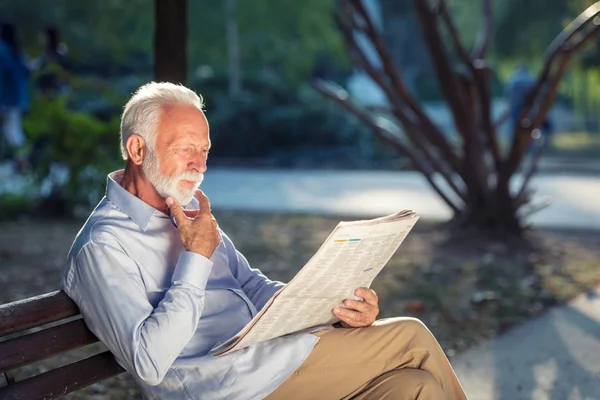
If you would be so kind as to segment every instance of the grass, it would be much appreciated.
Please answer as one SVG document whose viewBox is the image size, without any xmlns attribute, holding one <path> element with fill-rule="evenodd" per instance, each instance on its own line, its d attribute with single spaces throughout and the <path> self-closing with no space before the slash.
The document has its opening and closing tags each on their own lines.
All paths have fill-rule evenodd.
<svg viewBox="0 0 600 400">
<path fill-rule="evenodd" d="M 434 333 L 449 356 L 487 339 L 593 287 L 600 282 L 600 232 L 553 230 L 541 230 L 528 233 L 527 241 L 491 240 L 449 232 L 425 221 L 420 221 L 375 281 L 373 287 L 380 296 L 382 316 L 415 316 L 423 320 Z M 288 281 L 306 263 L 337 223 L 339 219 L 312 216 L 230 212 L 215 212 L 215 217 L 250 263 L 273 279 Z M 65 256 L 82 221 L 21 220 L 0 222 L 0 261 L 2 265 L 0 304 L 58 289 Z M 72 399 L 120 399 L 139 398 L 139 393 L 132 380 L 126 374 L 95 385 L 66 397 Z M 72 358 L 64 356 L 58 360 L 47 361 L 36 367 L 38 372 L 51 365 L 63 363 Z M 89 354 L 79 350 L 78 356 Z"/>
<path fill-rule="evenodd" d="M 567 158 L 577 157 L 588 158 L 600 158 L 600 134 L 581 131 L 574 132 L 566 132 L 558 134 L 552 136 L 549 148 L 547 154 L 552 155 L 556 155 Z"/>
</svg>

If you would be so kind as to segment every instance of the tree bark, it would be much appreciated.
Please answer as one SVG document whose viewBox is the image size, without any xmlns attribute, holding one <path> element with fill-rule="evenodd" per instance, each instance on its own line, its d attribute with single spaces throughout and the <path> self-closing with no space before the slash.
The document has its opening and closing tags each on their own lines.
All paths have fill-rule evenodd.
<svg viewBox="0 0 600 400">
<path fill-rule="evenodd" d="M 187 43 L 188 29 L 187 16 L 188 0 L 155 0 L 155 23 L 154 46 L 154 79 L 157 81 L 169 81 L 167 82 L 187 84 Z"/>
</svg>

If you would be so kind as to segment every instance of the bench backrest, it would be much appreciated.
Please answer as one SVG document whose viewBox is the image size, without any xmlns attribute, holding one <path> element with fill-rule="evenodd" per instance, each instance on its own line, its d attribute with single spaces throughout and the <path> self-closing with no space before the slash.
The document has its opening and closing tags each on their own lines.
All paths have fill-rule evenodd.
<svg viewBox="0 0 600 400">
<path fill-rule="evenodd" d="M 111 353 L 107 351 L 43 373 L 15 382 L 10 371 L 61 353 L 99 341 L 87 328 L 74 302 L 61 290 L 32 298 L 11 303 L 0 305 L 0 399 L 22 399 L 26 400 L 41 399 L 53 399 L 124 372 L 123 368 L 119 366 Z M 53 322 L 51 327 L 34 331 L 30 328 L 37 328 Z"/>
</svg>

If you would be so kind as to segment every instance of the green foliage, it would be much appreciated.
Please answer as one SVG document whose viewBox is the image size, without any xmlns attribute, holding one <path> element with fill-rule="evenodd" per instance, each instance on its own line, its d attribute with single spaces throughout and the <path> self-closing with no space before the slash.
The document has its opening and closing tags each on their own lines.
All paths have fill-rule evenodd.
<svg viewBox="0 0 600 400">
<path fill-rule="evenodd" d="M 36 35 L 43 26 L 55 25 L 62 31 L 64 40 L 69 47 L 69 59 L 80 67 L 110 75 L 131 71 L 148 73 L 152 71 L 153 54 L 154 2 L 149 0 L 90 0 L 86 1 L 56 0 L 49 2 L 45 0 L 0 0 L 0 14 L 4 18 L 18 22 L 23 42 L 29 54 L 35 56 L 42 52 Z M 333 23 L 331 16 L 332 0 L 304 0 L 300 2 L 292 0 L 238 0 L 236 18 L 238 25 L 241 67 L 244 74 L 266 68 L 274 69 L 292 83 L 297 84 L 311 72 L 318 57 L 327 53 L 334 62 L 347 63 L 342 41 Z M 216 71 L 227 71 L 227 23 L 226 2 L 217 2 L 205 0 L 189 0 L 188 35 L 189 67 L 191 71 L 202 65 L 209 65 Z"/>
<path fill-rule="evenodd" d="M 550 140 L 550 145 L 545 154 L 552 156 L 559 156 L 564 158 L 581 159 L 588 159 L 592 160 L 600 158 L 600 134 L 581 131 L 578 132 L 565 132 L 558 135 L 553 135 Z"/>
<path fill-rule="evenodd" d="M 42 50 L 37 35 L 43 27 L 49 25 L 56 26 L 62 31 L 63 37 L 68 46 L 71 58 L 81 64 L 98 69 L 104 69 L 109 72 L 117 70 L 127 64 L 133 65 L 140 62 L 147 65 L 151 60 L 153 16 L 153 2 L 146 0 L 97 0 L 84 2 L 65 0 L 54 0 L 50 2 L 43 0 L 0 0 L 0 13 L 6 19 L 15 21 L 18 25 L 24 46 L 30 55 L 35 56 L 40 54 Z"/>
<path fill-rule="evenodd" d="M 69 200 L 76 202 L 86 200 L 87 192 L 98 184 L 97 180 L 89 180 L 90 172 L 90 167 L 98 173 L 92 173 L 93 176 L 101 176 L 102 183 L 105 179 L 105 174 L 114 168 L 118 163 L 118 143 L 119 121 L 117 117 L 105 122 L 83 112 L 70 110 L 66 105 L 67 98 L 62 97 L 51 100 L 38 97 L 33 100 L 30 111 L 23 121 L 23 126 L 29 137 L 31 142 L 41 144 L 41 154 L 35 171 L 40 179 L 47 176 L 53 163 L 59 163 L 68 166 L 70 173 L 70 178 L 67 184 L 65 194 Z"/>
<path fill-rule="evenodd" d="M 243 40 L 242 45 L 245 49 L 243 61 L 244 64 L 257 60 L 264 66 L 280 68 L 284 77 L 291 80 L 296 80 L 301 76 L 306 76 L 314 66 L 316 56 L 322 53 L 329 52 L 333 55 L 333 59 L 344 60 L 345 50 L 339 35 L 332 21 L 332 1 L 322 0 L 304 0 L 300 2 L 293 0 L 264 0 L 260 1 L 238 1 L 240 9 L 240 30 Z"/>
<path fill-rule="evenodd" d="M 493 47 L 490 56 L 497 61 L 512 63 L 517 59 L 533 65 L 540 62 L 547 48 L 564 27 L 588 7 L 594 4 L 597 0 L 504 0 L 492 2 L 494 33 Z M 481 0 L 445 0 L 449 3 L 454 20 L 467 49 L 472 48 L 482 24 Z"/>
<path fill-rule="evenodd" d="M 545 62 L 544 54 L 552 42 L 571 21 L 598 0 L 530 0 L 526 1 L 514 0 L 492 1 L 494 29 L 494 39 L 488 58 L 493 66 L 498 78 L 497 87 L 493 88 L 495 95 L 502 95 L 501 82 L 506 83 L 514 72 L 518 64 L 524 64 L 534 73 L 541 71 Z M 593 118 L 600 106 L 600 81 L 598 77 L 597 65 L 600 61 L 600 41 L 592 39 L 587 45 L 576 54 L 559 88 L 558 102 L 572 106 L 575 113 L 584 118 Z M 448 0 L 454 20 L 467 50 L 472 48 L 482 24 L 480 0 Z M 436 86 L 426 79 L 418 83 L 419 87 L 425 94 L 424 98 L 434 98 Z"/>
<path fill-rule="evenodd" d="M 495 38 L 495 50 L 497 54 L 503 57 L 518 58 L 526 60 L 534 60 L 542 56 L 549 45 L 560 32 L 564 28 L 577 16 L 598 0 L 530 0 L 526 1 L 516 0 L 505 0 L 501 2 L 495 2 L 495 21 L 496 25 Z"/>
<path fill-rule="evenodd" d="M 531 0 L 527 1 L 513 0 L 504 0 L 497 10 L 495 38 L 495 49 L 498 54 L 508 57 L 517 57 L 525 59 L 534 59 L 540 57 L 551 42 L 573 16 L 568 7 L 567 0 L 553 1 L 551 5 L 547 0 Z"/>
<path fill-rule="evenodd" d="M 28 195 L 24 194 L 2 193 L 0 196 L 0 220 L 15 218 L 16 216 L 26 214 L 32 210 L 32 203 L 31 199 Z"/>
<path fill-rule="evenodd" d="M 600 47 L 599 40 L 592 40 L 584 49 L 583 48 L 578 56 L 581 67 L 588 70 L 596 71 L 597 67 L 600 62 Z M 570 10 L 575 14 L 579 14 L 596 2 L 589 0 L 570 0 L 569 4 L 570 6 Z M 600 87 L 596 86 L 599 91 Z"/>
<path fill-rule="evenodd" d="M 233 100 L 223 95 L 216 95 L 207 103 L 206 110 L 211 126 L 211 139 L 213 143 L 212 155 L 218 157 L 267 157 L 299 150 L 319 151 L 317 149 L 344 147 L 358 151 L 360 137 L 368 134 L 363 126 L 353 117 L 322 97 L 311 88 L 306 87 L 296 93 L 290 92 L 283 87 L 264 85 L 262 92 L 249 92 L 239 99 Z"/>
<path fill-rule="evenodd" d="M 301 2 L 290 0 L 266 0 L 246 1 L 238 0 L 235 18 L 237 22 L 239 39 L 240 65 L 245 78 L 261 70 L 272 70 L 294 86 L 299 85 L 313 69 L 319 57 L 326 53 L 332 62 L 349 66 L 342 40 L 331 18 L 333 2 L 329 0 L 305 0 Z M 201 65 L 208 65 L 220 74 L 228 68 L 227 24 L 228 19 L 225 1 L 208 5 L 206 1 L 194 1 L 189 3 L 189 56 L 191 69 Z"/>
</svg>

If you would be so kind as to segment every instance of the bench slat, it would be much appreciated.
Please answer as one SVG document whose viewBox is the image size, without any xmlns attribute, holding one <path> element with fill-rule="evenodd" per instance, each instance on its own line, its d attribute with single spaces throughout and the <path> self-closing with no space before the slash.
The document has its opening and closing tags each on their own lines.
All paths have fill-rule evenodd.
<svg viewBox="0 0 600 400">
<path fill-rule="evenodd" d="M 79 310 L 73 301 L 62 290 L 53 292 L 27 299 L 5 304 L 0 306 L 0 336 L 18 332 L 79 314 Z"/>
<path fill-rule="evenodd" d="M 0 399 L 7 400 L 30 400 L 43 399 L 48 400 L 57 398 L 105 379 L 118 375 L 125 370 L 118 364 L 111 353 L 107 351 L 99 354 L 45 373 L 24 380 L 5 387 L 0 387 Z"/>
<path fill-rule="evenodd" d="M 0 372 L 9 370 L 41 360 L 66 351 L 84 346 L 98 341 L 94 334 L 90 332 L 82 319 L 78 319 L 73 321 L 26 335 L 11 339 L 0 343 Z"/>
</svg>

